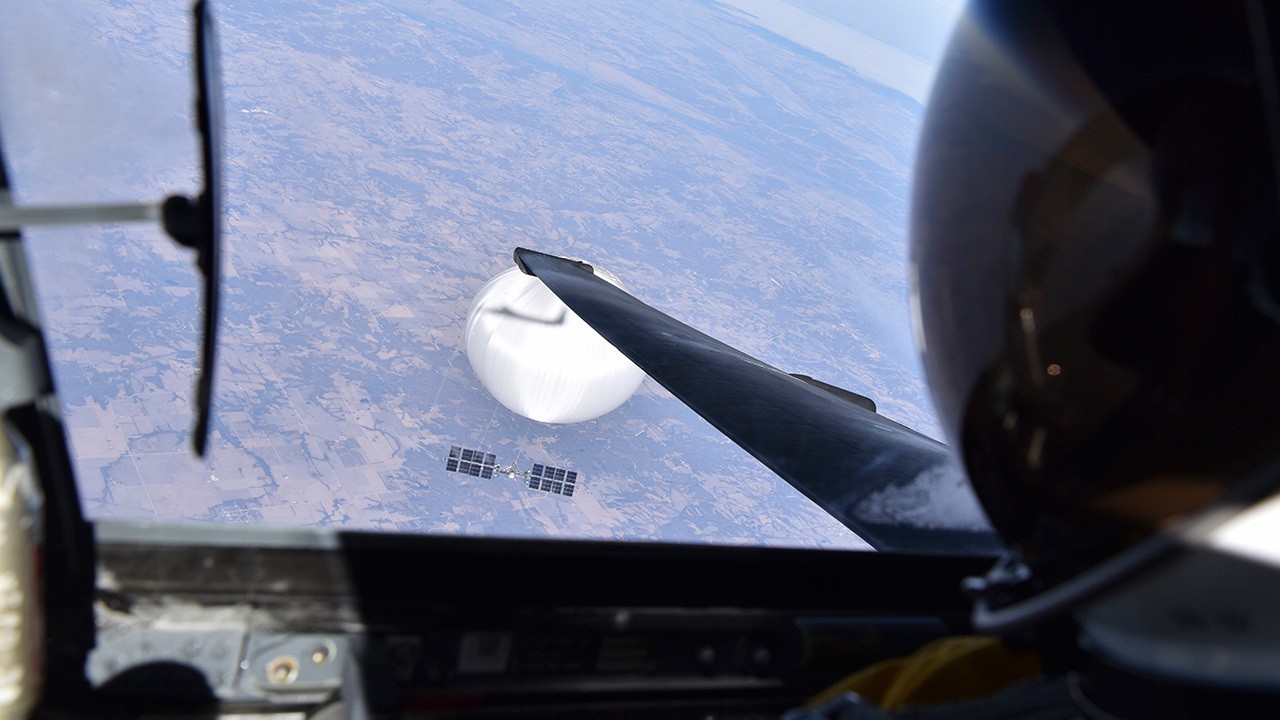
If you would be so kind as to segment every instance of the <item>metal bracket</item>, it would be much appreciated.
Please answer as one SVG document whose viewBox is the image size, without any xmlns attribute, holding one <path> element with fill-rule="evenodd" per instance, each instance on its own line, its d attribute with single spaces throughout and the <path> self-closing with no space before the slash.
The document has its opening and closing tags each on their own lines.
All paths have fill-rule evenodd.
<svg viewBox="0 0 1280 720">
<path fill-rule="evenodd" d="M 49 385 L 46 373 L 40 334 L 25 324 L 8 318 L 0 318 L 0 410 L 7 410 L 13 407 L 32 403 L 44 393 Z"/>
<path fill-rule="evenodd" d="M 0 199 L 0 233 L 17 232 L 26 227 L 41 226 L 131 222 L 151 221 L 158 222 L 161 218 L 161 207 L 153 203 L 134 203 L 36 206 L 20 207 Z"/>
</svg>

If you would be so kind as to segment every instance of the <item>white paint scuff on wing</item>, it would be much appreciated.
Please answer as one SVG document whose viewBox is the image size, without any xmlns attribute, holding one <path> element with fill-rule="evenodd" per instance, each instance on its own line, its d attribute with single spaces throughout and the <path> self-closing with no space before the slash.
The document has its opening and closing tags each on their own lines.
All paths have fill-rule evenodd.
<svg viewBox="0 0 1280 720">
<path fill-rule="evenodd" d="M 956 466 L 947 464 L 929 468 L 908 483 L 879 490 L 868 495 L 855 506 L 855 513 L 859 518 L 882 523 L 933 529 L 989 531 L 991 526 L 967 478 Z"/>
</svg>

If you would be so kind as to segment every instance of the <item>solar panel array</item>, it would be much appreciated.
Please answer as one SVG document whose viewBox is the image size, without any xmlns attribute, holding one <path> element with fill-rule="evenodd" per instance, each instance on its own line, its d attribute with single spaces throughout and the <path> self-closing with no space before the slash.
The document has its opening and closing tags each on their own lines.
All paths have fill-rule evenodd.
<svg viewBox="0 0 1280 720">
<path fill-rule="evenodd" d="M 463 448 L 459 446 L 452 446 L 446 461 L 446 470 L 466 475 L 488 479 L 492 477 L 497 462 L 494 454 Z"/>
<path fill-rule="evenodd" d="M 572 498 L 577 487 L 578 472 L 536 463 L 528 474 L 520 471 L 513 465 L 501 471 L 515 477 L 527 478 L 528 488 Z M 473 477 L 489 479 L 498 471 L 495 455 L 454 445 L 450 449 L 446 462 L 446 470 Z"/>
<path fill-rule="evenodd" d="M 528 488 L 559 494 L 569 497 L 573 496 L 576 486 L 577 472 L 535 463 L 529 475 Z"/>
</svg>

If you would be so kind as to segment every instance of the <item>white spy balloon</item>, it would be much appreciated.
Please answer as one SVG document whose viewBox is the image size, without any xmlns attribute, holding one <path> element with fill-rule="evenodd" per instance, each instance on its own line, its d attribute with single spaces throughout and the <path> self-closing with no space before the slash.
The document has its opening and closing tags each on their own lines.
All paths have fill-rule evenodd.
<svg viewBox="0 0 1280 720">
<path fill-rule="evenodd" d="M 479 291 L 469 311 L 464 338 L 469 362 L 488 391 L 507 408 L 525 417 L 545 423 L 572 423 L 594 419 L 614 410 L 634 394 L 646 375 L 569 309 L 539 279 L 512 268 L 493 278 Z M 625 290 L 617 278 L 597 267 L 597 275 Z"/>
</svg>

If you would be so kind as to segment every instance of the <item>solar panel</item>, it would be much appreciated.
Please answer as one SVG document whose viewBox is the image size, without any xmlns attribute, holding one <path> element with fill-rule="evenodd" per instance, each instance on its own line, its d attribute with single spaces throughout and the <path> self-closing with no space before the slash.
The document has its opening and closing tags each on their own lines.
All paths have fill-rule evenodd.
<svg viewBox="0 0 1280 720">
<path fill-rule="evenodd" d="M 488 479 L 492 478 L 496 465 L 496 456 L 491 453 L 455 446 L 451 446 L 446 462 L 446 470 L 473 477 Z"/>
<path fill-rule="evenodd" d="M 527 481 L 527 486 L 533 490 L 572 497 L 577 487 L 577 472 L 538 463 L 533 464 L 529 472 L 520 471 L 514 464 L 506 468 L 498 468 L 494 454 L 455 445 L 450 448 L 446 461 L 446 470 L 470 477 L 491 479 L 497 471 L 514 478 L 519 477 Z"/>
<path fill-rule="evenodd" d="M 534 464 L 529 476 L 528 486 L 532 489 L 562 495 L 567 497 L 572 496 L 576 488 L 577 472 L 540 464 Z"/>
</svg>

